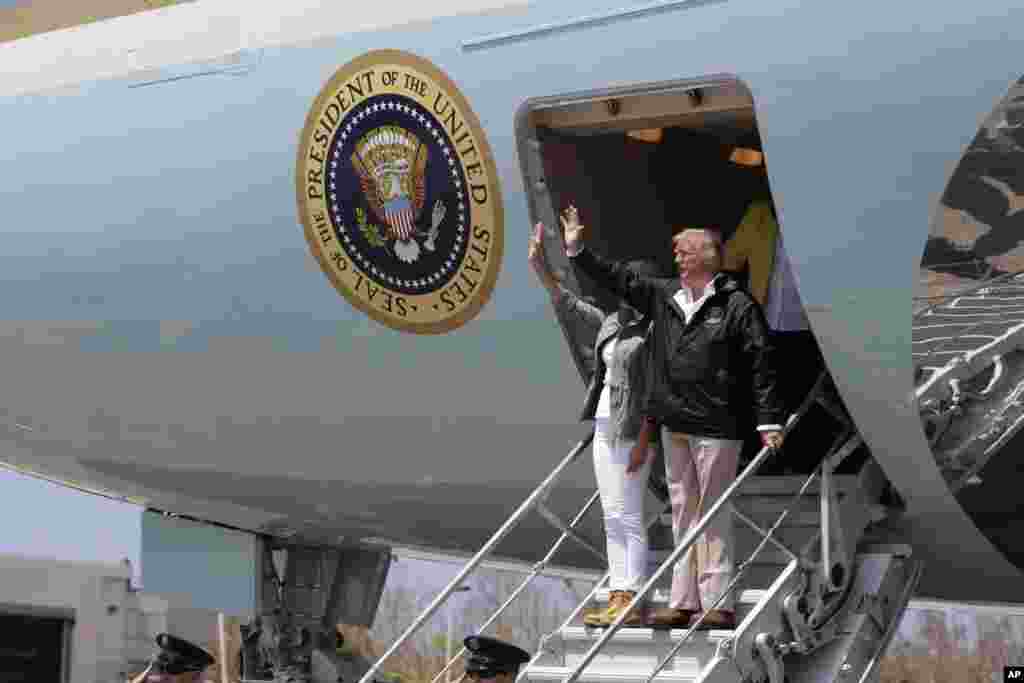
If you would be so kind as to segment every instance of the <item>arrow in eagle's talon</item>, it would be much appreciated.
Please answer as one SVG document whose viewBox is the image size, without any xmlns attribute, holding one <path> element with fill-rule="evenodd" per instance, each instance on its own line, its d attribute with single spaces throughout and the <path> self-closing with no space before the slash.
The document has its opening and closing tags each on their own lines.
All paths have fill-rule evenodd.
<svg viewBox="0 0 1024 683">
<path fill-rule="evenodd" d="M 439 230 L 439 228 L 446 214 L 446 207 L 442 200 L 438 199 L 435 204 L 432 213 L 432 220 L 430 229 L 426 233 L 427 238 L 423 245 L 424 248 L 431 252 L 435 251 L 436 247 L 435 243 Z"/>
</svg>

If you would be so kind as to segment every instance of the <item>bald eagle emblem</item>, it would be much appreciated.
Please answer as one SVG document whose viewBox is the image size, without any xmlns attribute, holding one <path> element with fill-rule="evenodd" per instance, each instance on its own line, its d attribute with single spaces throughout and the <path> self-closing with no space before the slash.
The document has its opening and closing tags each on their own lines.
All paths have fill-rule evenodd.
<svg viewBox="0 0 1024 683">
<path fill-rule="evenodd" d="M 374 215 L 386 225 L 382 239 L 384 243 L 391 245 L 395 256 L 405 263 L 412 263 L 420 259 L 421 247 L 434 252 L 437 234 L 446 212 L 444 203 L 439 199 L 433 207 L 429 229 L 423 231 L 418 227 L 426 197 L 426 170 L 428 158 L 428 149 L 415 134 L 397 125 L 386 125 L 369 130 L 355 143 L 351 158 L 352 167 L 356 171 L 365 198 Z"/>
</svg>

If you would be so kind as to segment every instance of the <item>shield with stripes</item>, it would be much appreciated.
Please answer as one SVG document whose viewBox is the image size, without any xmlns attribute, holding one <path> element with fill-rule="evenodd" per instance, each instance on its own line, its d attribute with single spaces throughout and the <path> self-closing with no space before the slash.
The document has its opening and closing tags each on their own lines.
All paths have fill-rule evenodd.
<svg viewBox="0 0 1024 683">
<path fill-rule="evenodd" d="M 384 207 L 385 219 L 399 240 L 406 241 L 410 239 L 414 231 L 414 223 L 415 219 L 414 212 L 410 199 L 406 197 L 401 197 L 386 202 Z"/>
</svg>

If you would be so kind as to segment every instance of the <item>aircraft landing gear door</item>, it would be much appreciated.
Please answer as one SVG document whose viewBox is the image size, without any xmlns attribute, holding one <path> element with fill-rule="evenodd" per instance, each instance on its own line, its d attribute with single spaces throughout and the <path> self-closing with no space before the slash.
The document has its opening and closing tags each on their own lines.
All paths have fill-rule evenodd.
<svg viewBox="0 0 1024 683">
<path fill-rule="evenodd" d="M 18 614 L 0 614 L 0 632 L 3 636 L 0 646 L 0 681 L 7 683 L 40 683 L 44 681 L 63 683 L 70 681 L 70 637 L 73 623 L 70 619 L 50 616 L 33 616 Z"/>
</svg>

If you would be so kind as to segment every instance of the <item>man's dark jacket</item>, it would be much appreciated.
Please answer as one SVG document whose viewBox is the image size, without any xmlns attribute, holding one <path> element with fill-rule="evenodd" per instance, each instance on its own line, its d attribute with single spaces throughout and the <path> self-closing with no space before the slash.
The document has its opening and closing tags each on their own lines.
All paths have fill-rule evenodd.
<svg viewBox="0 0 1024 683">
<path fill-rule="evenodd" d="M 776 392 L 776 376 L 772 361 L 768 326 L 760 306 L 734 279 L 723 273 L 714 280 L 716 290 L 687 324 L 682 309 L 672 297 L 682 288 L 678 279 L 658 279 L 639 276 L 623 264 L 606 261 L 589 249 L 584 249 L 570 260 L 599 285 L 627 300 L 633 307 L 653 320 L 647 397 L 641 404 L 645 415 L 652 417 L 672 431 L 714 438 L 744 439 L 759 425 L 781 425 L 784 421 L 783 409 Z"/>
</svg>

